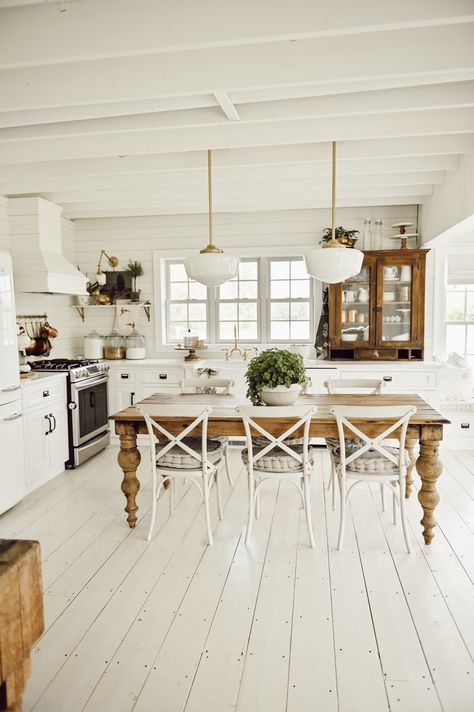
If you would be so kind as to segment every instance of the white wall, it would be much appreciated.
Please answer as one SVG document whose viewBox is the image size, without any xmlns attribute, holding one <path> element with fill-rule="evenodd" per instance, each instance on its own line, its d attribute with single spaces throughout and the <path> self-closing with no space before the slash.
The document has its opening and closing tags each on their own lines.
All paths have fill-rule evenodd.
<svg viewBox="0 0 474 712">
<path fill-rule="evenodd" d="M 474 152 L 460 155 L 459 167 L 457 171 L 447 171 L 444 183 L 435 186 L 432 196 L 425 201 L 420 211 L 420 225 L 423 242 L 429 241 L 474 213 Z"/>
<path fill-rule="evenodd" d="M 179 247 L 198 251 L 207 241 L 207 215 L 177 215 L 152 217 L 75 220 L 75 263 L 79 265 L 81 271 L 93 278 L 101 249 L 105 249 L 108 254 L 117 256 L 120 261 L 119 269 L 124 268 L 130 258 L 142 262 L 145 275 L 138 280 L 138 286 L 142 291 L 141 299 L 153 301 L 153 282 L 152 265 L 153 251 Z M 269 255 L 273 246 L 311 246 L 318 243 L 322 230 L 330 224 L 330 210 L 313 210 L 279 211 L 262 213 L 214 214 L 215 241 L 222 247 L 260 247 Z M 416 220 L 416 206 L 349 208 L 337 210 L 337 225 L 362 230 L 363 218 L 382 218 L 384 230 L 384 248 L 395 248 L 399 244 L 387 238 L 393 231 L 391 223 Z M 103 334 L 109 333 L 113 325 L 114 309 L 88 309 L 86 313 L 86 319 L 83 324 L 75 312 L 68 328 L 75 355 L 82 353 L 82 336 L 94 329 Z M 143 312 L 139 330 L 146 335 L 148 356 L 154 356 L 160 353 L 160 345 L 154 342 L 154 321 L 156 309 L 154 304 L 151 323 L 147 322 Z M 427 353 L 431 354 L 431 312 L 427 319 Z M 428 288 L 432 293 L 431 275 L 428 280 Z M 432 295 L 428 294 L 428 304 L 432 305 Z"/>
</svg>

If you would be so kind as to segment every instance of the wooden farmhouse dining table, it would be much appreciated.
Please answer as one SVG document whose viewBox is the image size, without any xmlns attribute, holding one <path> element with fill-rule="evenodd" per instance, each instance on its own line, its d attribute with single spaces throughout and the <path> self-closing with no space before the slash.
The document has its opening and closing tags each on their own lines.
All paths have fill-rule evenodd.
<svg viewBox="0 0 474 712">
<path fill-rule="evenodd" d="M 421 487 L 417 495 L 423 511 L 421 522 L 425 543 L 430 544 L 433 538 L 433 529 L 436 525 L 434 513 L 440 499 L 435 484 L 443 469 L 438 451 L 443 435 L 443 425 L 450 422 L 419 396 L 414 394 L 348 395 L 308 394 L 299 396 L 297 404 L 312 406 L 317 409 L 311 423 L 310 437 L 334 438 L 338 436 L 335 418 L 330 414 L 330 407 L 337 405 L 416 406 L 417 411 L 411 419 L 408 427 L 406 445 L 410 458 L 407 481 L 406 496 L 410 496 L 413 483 L 412 474 L 415 468 L 421 480 Z M 136 500 L 140 485 L 137 475 L 137 469 L 141 459 L 136 435 L 147 433 L 146 423 L 136 407 L 131 406 L 109 417 L 115 424 L 115 430 L 120 439 L 119 465 L 123 472 L 121 487 L 126 499 L 127 524 L 132 528 L 136 525 L 138 508 Z M 182 406 L 184 414 L 188 404 L 213 407 L 208 422 L 208 436 L 245 436 L 243 423 L 236 411 L 236 407 L 251 404 L 244 398 L 232 395 L 186 394 L 167 395 L 155 394 L 141 401 L 148 404 Z M 262 426 L 274 435 L 281 434 L 290 427 L 291 421 L 283 418 L 265 422 L 265 408 L 262 406 Z M 188 416 L 176 418 L 160 418 L 160 422 L 171 434 L 177 434 L 191 422 Z M 363 430 L 368 436 L 375 436 L 386 430 L 387 422 L 365 420 Z M 415 448 L 419 441 L 419 456 L 415 457 Z"/>
</svg>

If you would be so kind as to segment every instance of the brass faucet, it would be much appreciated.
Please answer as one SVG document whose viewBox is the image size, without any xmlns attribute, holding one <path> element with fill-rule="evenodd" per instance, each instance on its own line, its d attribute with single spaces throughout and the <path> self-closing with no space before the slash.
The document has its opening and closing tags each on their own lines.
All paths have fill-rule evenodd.
<svg viewBox="0 0 474 712">
<path fill-rule="evenodd" d="M 248 355 L 248 353 L 253 350 L 255 352 L 255 356 L 258 352 L 257 347 L 253 347 L 249 349 L 240 349 L 238 345 L 237 338 L 237 328 L 234 324 L 234 344 L 231 350 L 225 349 L 221 349 L 225 355 L 225 359 L 227 362 L 234 352 L 237 352 L 242 359 L 246 362 Z"/>
</svg>

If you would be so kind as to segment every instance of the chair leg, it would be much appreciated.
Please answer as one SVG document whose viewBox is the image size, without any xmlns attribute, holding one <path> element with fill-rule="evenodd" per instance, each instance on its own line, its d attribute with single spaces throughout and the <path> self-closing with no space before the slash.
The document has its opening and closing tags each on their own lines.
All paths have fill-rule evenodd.
<svg viewBox="0 0 474 712">
<path fill-rule="evenodd" d="M 331 468 L 330 479 L 332 490 L 332 510 L 335 511 L 336 507 L 336 471 L 334 462 L 331 458 Z"/>
<path fill-rule="evenodd" d="M 170 480 L 169 495 L 169 511 L 171 516 L 174 512 L 175 509 L 176 493 L 177 482 L 174 478 Z"/>
<path fill-rule="evenodd" d="M 219 520 L 223 520 L 223 512 L 221 492 L 220 483 L 220 473 L 216 470 L 214 476 L 216 489 L 217 501 L 218 514 Z"/>
<path fill-rule="evenodd" d="M 394 490 L 392 493 L 392 504 L 393 520 L 393 524 L 396 525 L 397 523 L 397 512 L 398 504 L 396 494 Z"/>
<path fill-rule="evenodd" d="M 315 542 L 313 528 L 312 524 L 310 495 L 309 478 L 307 474 L 303 478 L 304 505 L 307 527 L 311 548 L 315 548 Z"/>
<path fill-rule="evenodd" d="M 340 516 L 339 531 L 337 549 L 342 551 L 345 529 L 346 500 L 346 492 L 344 491 L 342 474 L 338 474 L 340 497 Z"/>
<path fill-rule="evenodd" d="M 400 513 L 403 532 L 408 554 L 412 553 L 411 545 L 408 531 L 408 527 L 406 519 L 406 512 L 405 508 L 406 504 L 405 499 L 405 480 L 400 486 Z"/>
<path fill-rule="evenodd" d="M 157 508 L 157 502 L 160 490 L 163 484 L 163 479 L 160 483 L 159 487 L 157 489 L 157 482 L 156 475 L 153 476 L 152 491 L 152 513 L 150 525 L 147 537 L 147 541 L 151 540 L 153 530 L 155 525 Z"/>
<path fill-rule="evenodd" d="M 249 544 L 254 516 L 255 500 L 254 502 L 255 497 L 254 493 L 255 489 L 255 485 L 253 473 L 249 469 L 248 474 L 248 494 L 249 498 L 248 503 L 248 516 L 245 543 Z"/>
<path fill-rule="evenodd" d="M 209 545 L 213 545 L 213 538 L 211 526 L 210 509 L 209 499 L 210 489 L 209 475 L 205 475 L 203 479 L 203 490 L 204 504 L 206 525 L 208 541 Z"/>
<path fill-rule="evenodd" d="M 255 517 L 257 520 L 260 516 L 260 488 L 258 487 L 260 483 L 260 479 L 259 477 L 256 481 L 255 500 Z"/>
<path fill-rule="evenodd" d="M 384 486 L 381 482 L 379 485 L 381 498 L 382 506 L 382 511 L 385 512 L 386 512 L 386 507 L 385 490 Z"/>
<path fill-rule="evenodd" d="M 226 445 L 224 449 L 225 466 L 227 479 L 231 487 L 233 487 L 233 480 L 232 478 L 230 465 L 229 450 L 228 445 Z"/>
</svg>

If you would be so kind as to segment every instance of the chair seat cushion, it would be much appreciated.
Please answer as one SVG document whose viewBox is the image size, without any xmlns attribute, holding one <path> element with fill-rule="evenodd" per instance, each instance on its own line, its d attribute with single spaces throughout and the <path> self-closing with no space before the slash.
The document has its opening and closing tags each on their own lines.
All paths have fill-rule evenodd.
<svg viewBox="0 0 474 712">
<path fill-rule="evenodd" d="M 303 465 L 282 449 L 275 447 L 265 455 L 255 462 L 253 468 L 256 470 L 271 472 L 302 472 Z M 248 449 L 244 449 L 241 454 L 243 463 L 247 466 L 249 461 Z M 303 454 L 303 445 L 291 445 L 291 449 L 300 455 Z M 308 451 L 310 465 L 314 463 L 314 455 L 311 447 Z M 252 449 L 254 458 L 264 447 L 257 447 Z"/>
<path fill-rule="evenodd" d="M 369 450 L 346 466 L 346 471 L 366 475 L 375 475 L 398 474 L 398 466 L 389 460 L 376 450 Z M 338 447 L 331 451 L 336 465 L 340 464 L 340 448 Z M 361 447 L 353 445 L 346 445 L 346 457 L 348 457 Z M 399 448 L 386 447 L 386 451 L 398 458 L 399 452 Z M 409 462 L 408 452 L 405 450 L 404 456 L 405 466 L 408 466 Z M 355 441 L 348 441 L 352 443 Z"/>
<path fill-rule="evenodd" d="M 166 446 L 166 443 L 157 443 L 155 449 L 157 460 L 157 466 L 172 469 L 201 469 L 202 465 L 200 461 L 177 445 L 168 450 L 161 458 L 158 453 Z M 224 452 L 224 444 L 220 441 L 220 437 L 215 439 L 207 439 L 207 458 L 212 464 L 217 464 L 223 456 Z M 202 451 L 202 442 L 201 438 L 196 438 L 188 437 L 183 439 L 183 442 L 200 455 Z"/>
</svg>

